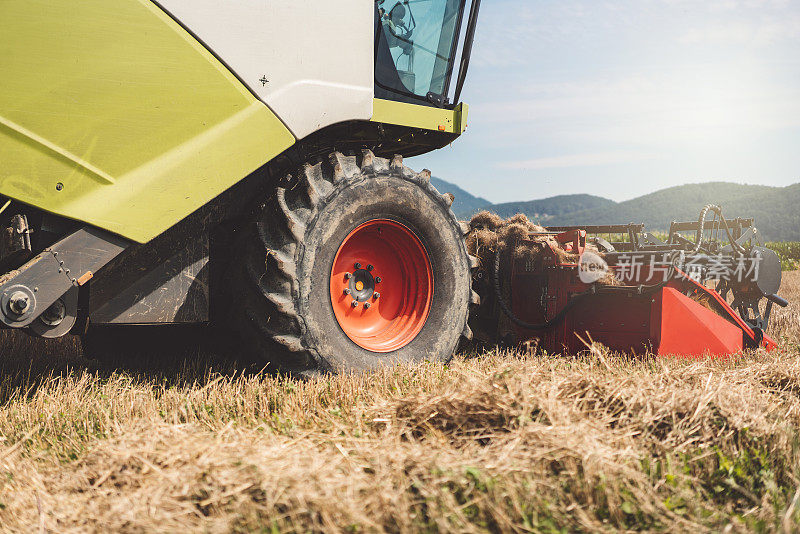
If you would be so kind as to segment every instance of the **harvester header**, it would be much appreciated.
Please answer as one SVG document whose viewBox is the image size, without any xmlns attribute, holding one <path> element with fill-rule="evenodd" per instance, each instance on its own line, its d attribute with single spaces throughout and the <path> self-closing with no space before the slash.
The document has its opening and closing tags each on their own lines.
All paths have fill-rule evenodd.
<svg viewBox="0 0 800 534">
<path fill-rule="evenodd" d="M 725 220 L 720 207 L 711 204 L 703 209 L 697 222 L 673 222 L 663 241 L 640 224 L 580 226 L 538 227 L 519 216 L 511 225 L 491 216 L 479 215 L 472 222 L 471 251 L 483 259 L 477 287 L 485 306 L 478 312 L 478 329 L 487 340 L 503 340 L 510 343 L 532 343 L 551 352 L 577 353 L 592 340 L 620 352 L 697 357 L 706 355 L 723 356 L 754 348 L 776 349 L 776 343 L 765 334 L 773 305 L 785 306 L 789 303 L 777 295 L 781 279 L 781 265 L 776 253 L 761 246 L 752 219 Z"/>
</svg>

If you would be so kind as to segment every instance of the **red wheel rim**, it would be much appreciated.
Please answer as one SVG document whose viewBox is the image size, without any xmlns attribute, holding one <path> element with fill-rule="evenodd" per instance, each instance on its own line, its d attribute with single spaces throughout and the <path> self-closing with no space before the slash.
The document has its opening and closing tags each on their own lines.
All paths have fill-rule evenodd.
<svg viewBox="0 0 800 534">
<path fill-rule="evenodd" d="M 381 219 L 366 222 L 350 233 L 339 247 L 331 270 L 330 287 L 331 301 L 336 319 L 346 335 L 359 346 L 372 352 L 385 353 L 397 350 L 409 344 L 421 331 L 428 317 L 433 295 L 433 275 L 430 259 L 421 241 L 409 228 L 395 221 Z"/>
</svg>

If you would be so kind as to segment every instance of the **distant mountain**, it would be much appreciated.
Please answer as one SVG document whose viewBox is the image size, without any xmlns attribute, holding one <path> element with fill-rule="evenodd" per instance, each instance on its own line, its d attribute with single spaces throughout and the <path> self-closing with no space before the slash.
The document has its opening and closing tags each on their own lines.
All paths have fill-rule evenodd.
<svg viewBox="0 0 800 534">
<path fill-rule="evenodd" d="M 698 184 L 691 184 L 669 188 L 613 205 L 611 209 L 605 208 L 583 210 L 562 214 L 546 222 L 550 225 L 636 223 L 643 222 L 651 230 L 667 230 L 672 220 L 692 221 L 696 220 L 702 207 L 710 203 L 720 205 L 726 218 L 753 217 L 763 239 L 778 241 L 795 241 L 800 239 L 800 184 L 784 187 L 774 187 L 717 182 Z"/>
<path fill-rule="evenodd" d="M 477 213 L 492 206 L 491 202 L 483 198 L 474 196 L 454 184 L 445 181 L 436 177 L 432 177 L 431 182 L 441 194 L 452 193 L 455 198 L 452 208 L 454 212 L 459 218 L 468 219 Z"/>
<path fill-rule="evenodd" d="M 800 241 L 800 183 L 785 187 L 776 187 L 718 182 L 686 185 L 668 188 L 630 200 L 618 203 L 605 198 L 584 194 L 564 195 L 538 200 L 497 204 L 492 204 L 484 199 L 476 197 L 447 182 L 438 179 L 434 183 L 440 192 L 452 192 L 456 197 L 453 209 L 459 218 L 468 219 L 478 211 L 488 209 L 504 217 L 510 217 L 517 213 L 525 213 L 531 220 L 547 225 L 611 224 L 632 222 L 643 223 L 651 230 L 667 230 L 672 220 L 695 221 L 703 206 L 710 203 L 721 205 L 726 218 L 754 217 L 763 239 L 777 241 Z"/>
<path fill-rule="evenodd" d="M 507 218 L 519 213 L 525 213 L 530 219 L 537 220 L 542 223 L 547 223 L 557 217 L 566 216 L 577 211 L 608 210 L 618 204 L 614 201 L 601 197 L 585 194 L 575 194 L 573 195 L 561 195 L 545 199 L 522 202 L 515 202 L 496 204 L 492 206 L 492 211 Z"/>
</svg>

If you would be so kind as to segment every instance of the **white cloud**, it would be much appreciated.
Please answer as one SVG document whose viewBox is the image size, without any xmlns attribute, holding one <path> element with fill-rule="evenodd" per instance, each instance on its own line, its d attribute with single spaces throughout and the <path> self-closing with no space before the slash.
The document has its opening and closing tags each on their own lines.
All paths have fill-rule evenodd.
<svg viewBox="0 0 800 534">
<path fill-rule="evenodd" d="M 744 13 L 736 12 L 720 19 L 696 21 L 679 36 L 678 42 L 684 45 L 765 47 L 783 43 L 800 43 L 800 15 L 793 13 L 760 13 L 746 17 Z"/>
<path fill-rule="evenodd" d="M 472 126 L 497 124 L 507 134 L 531 137 L 546 136 L 551 140 L 560 139 L 565 142 L 588 141 L 607 146 L 649 146 L 667 143 L 704 145 L 710 143 L 723 144 L 729 141 L 745 139 L 775 130 L 800 126 L 800 88 L 770 81 L 760 67 L 737 64 L 700 67 L 665 72 L 563 83 L 532 84 L 523 98 L 472 106 Z"/>
<path fill-rule="evenodd" d="M 567 59 L 580 59 L 575 56 L 597 52 L 629 54 L 652 49 L 667 52 L 677 47 L 686 50 L 688 60 L 704 46 L 736 46 L 759 47 L 793 44 L 800 46 L 800 3 L 796 0 L 664 0 L 607 2 L 572 0 L 520 2 L 516 1 L 495 0 L 482 8 L 474 59 L 478 67 L 517 67 L 536 65 L 555 52 Z M 627 45 L 635 48 L 626 51 Z"/>
</svg>

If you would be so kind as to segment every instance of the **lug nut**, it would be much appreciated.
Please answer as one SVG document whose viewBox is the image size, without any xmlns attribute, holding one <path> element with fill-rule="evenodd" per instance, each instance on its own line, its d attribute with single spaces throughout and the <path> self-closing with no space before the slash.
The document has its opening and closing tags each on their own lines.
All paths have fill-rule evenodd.
<svg viewBox="0 0 800 534">
<path fill-rule="evenodd" d="M 359 304 L 358 301 L 354 300 L 353 300 L 351 304 L 353 308 L 357 308 Z"/>
<path fill-rule="evenodd" d="M 379 299 L 380 297 L 380 293 L 376 292 L 373 295 L 375 299 Z"/>
<path fill-rule="evenodd" d="M 361 269 L 362 266 L 361 265 L 359 262 L 356 262 L 354 265 L 355 269 Z"/>
<path fill-rule="evenodd" d="M 375 268 L 371 264 L 367 266 L 367 271 L 371 271 Z"/>
<path fill-rule="evenodd" d="M 28 310 L 30 305 L 30 301 L 28 295 L 21 291 L 17 291 L 10 296 L 8 303 L 8 307 L 11 312 L 17 315 L 24 315 Z"/>
<path fill-rule="evenodd" d="M 367 301 L 364 305 L 365 310 L 366 309 L 369 309 L 371 306 L 372 305 L 368 302 Z"/>
<path fill-rule="evenodd" d="M 375 280 L 376 283 L 381 283 L 382 280 L 381 277 L 376 277 Z"/>
<path fill-rule="evenodd" d="M 345 295 L 350 295 L 352 293 L 351 289 L 347 288 L 343 290 Z"/>
<path fill-rule="evenodd" d="M 345 273 L 345 279 L 349 280 L 350 279 L 352 278 L 352 274 L 348 272 L 349 273 Z"/>
</svg>

